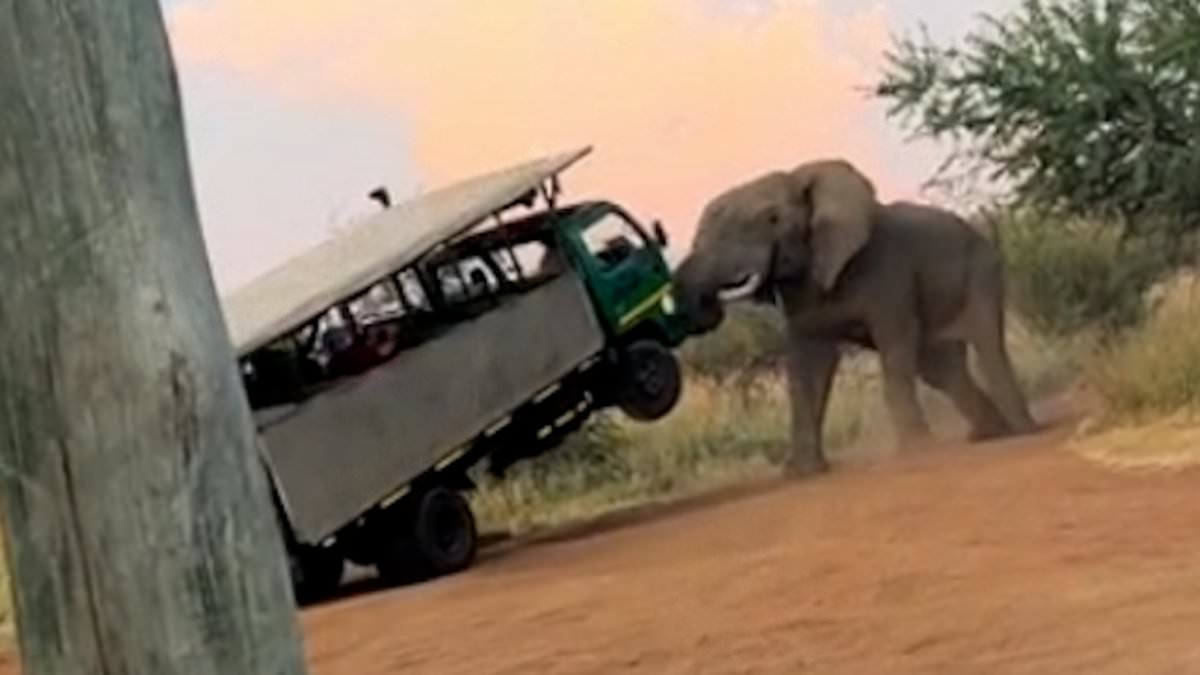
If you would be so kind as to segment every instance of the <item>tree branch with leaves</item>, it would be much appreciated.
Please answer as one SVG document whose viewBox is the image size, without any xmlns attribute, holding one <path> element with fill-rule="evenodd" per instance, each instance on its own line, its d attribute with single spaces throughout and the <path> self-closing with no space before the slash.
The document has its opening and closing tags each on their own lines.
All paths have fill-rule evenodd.
<svg viewBox="0 0 1200 675">
<path fill-rule="evenodd" d="M 985 167 L 991 179 L 1011 185 L 1013 201 L 1077 215 L 1111 218 L 1133 235 L 1157 234 L 1174 238 L 1200 228 L 1200 64 L 1200 3 L 1190 0 L 1025 0 L 1019 8 L 1004 16 L 982 15 L 979 26 L 956 45 L 936 45 L 926 32 L 897 39 L 889 51 L 885 68 L 873 94 L 889 102 L 888 114 L 919 137 L 951 142 L 954 151 L 941 172 Z"/>
</svg>

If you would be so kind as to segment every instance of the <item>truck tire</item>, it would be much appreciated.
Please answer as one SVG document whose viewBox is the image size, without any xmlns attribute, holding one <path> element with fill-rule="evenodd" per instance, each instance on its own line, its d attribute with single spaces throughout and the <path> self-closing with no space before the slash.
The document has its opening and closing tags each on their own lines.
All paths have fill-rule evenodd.
<svg viewBox="0 0 1200 675">
<path fill-rule="evenodd" d="M 392 542 L 386 545 L 376 561 L 376 567 L 381 576 L 392 582 L 405 583 L 420 581 L 459 572 L 467 568 L 473 563 L 478 548 L 478 536 L 475 519 L 466 500 L 460 494 L 438 486 L 415 495 L 408 521 Z"/>
<path fill-rule="evenodd" d="M 620 356 L 620 382 L 617 394 L 618 406 L 630 417 L 639 421 L 654 421 L 664 417 L 673 410 L 681 395 L 682 387 L 682 375 L 679 363 L 675 356 L 668 348 L 653 340 L 637 340 L 624 347 Z"/>
<path fill-rule="evenodd" d="M 288 549 L 289 569 L 291 576 L 295 598 L 299 604 L 307 604 L 321 600 L 333 594 L 339 587 L 345 571 L 345 560 L 338 552 L 332 549 L 312 546 L 297 545 Z"/>
</svg>

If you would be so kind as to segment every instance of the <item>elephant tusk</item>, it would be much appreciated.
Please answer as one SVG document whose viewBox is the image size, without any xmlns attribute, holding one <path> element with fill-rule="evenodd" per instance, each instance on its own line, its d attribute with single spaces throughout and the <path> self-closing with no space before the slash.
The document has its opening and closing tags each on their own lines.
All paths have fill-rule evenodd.
<svg viewBox="0 0 1200 675">
<path fill-rule="evenodd" d="M 758 291 L 762 281 L 761 275 L 757 274 L 751 274 L 746 280 L 736 286 L 723 289 L 718 293 L 719 299 L 724 303 L 730 303 L 745 300 L 750 298 Z"/>
</svg>

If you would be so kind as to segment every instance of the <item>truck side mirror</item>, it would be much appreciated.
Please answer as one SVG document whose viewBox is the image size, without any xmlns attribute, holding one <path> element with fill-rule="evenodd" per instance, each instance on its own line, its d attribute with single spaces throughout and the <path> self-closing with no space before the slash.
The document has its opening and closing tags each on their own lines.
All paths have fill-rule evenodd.
<svg viewBox="0 0 1200 675">
<path fill-rule="evenodd" d="M 664 248 L 668 246 L 669 242 L 669 238 L 661 222 L 662 221 L 655 220 L 652 225 L 654 237 L 659 246 Z"/>
</svg>

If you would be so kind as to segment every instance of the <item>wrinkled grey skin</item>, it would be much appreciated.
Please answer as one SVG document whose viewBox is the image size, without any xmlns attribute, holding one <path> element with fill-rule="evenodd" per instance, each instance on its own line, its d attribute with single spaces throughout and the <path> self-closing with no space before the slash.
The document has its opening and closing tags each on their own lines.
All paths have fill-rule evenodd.
<svg viewBox="0 0 1200 675">
<path fill-rule="evenodd" d="M 822 445 L 822 431 L 827 401 L 839 359 L 838 342 L 851 342 L 878 352 L 882 367 L 884 398 L 900 445 L 926 440 L 931 432 L 916 397 L 917 377 L 947 395 L 970 424 L 972 441 L 1032 432 L 1036 427 L 1017 381 L 1004 343 L 1003 262 L 991 242 L 961 219 L 946 210 L 904 202 L 880 205 L 870 180 L 842 159 L 807 162 L 791 171 L 772 172 L 717 196 L 704 209 L 691 250 L 676 272 L 676 298 L 695 335 L 712 331 L 723 321 L 725 303 L 744 298 L 778 305 L 785 317 L 788 334 L 788 374 L 793 448 L 786 468 L 798 476 L 828 469 Z M 968 368 L 968 346 L 975 350 L 990 395 L 977 386 Z"/>
</svg>

